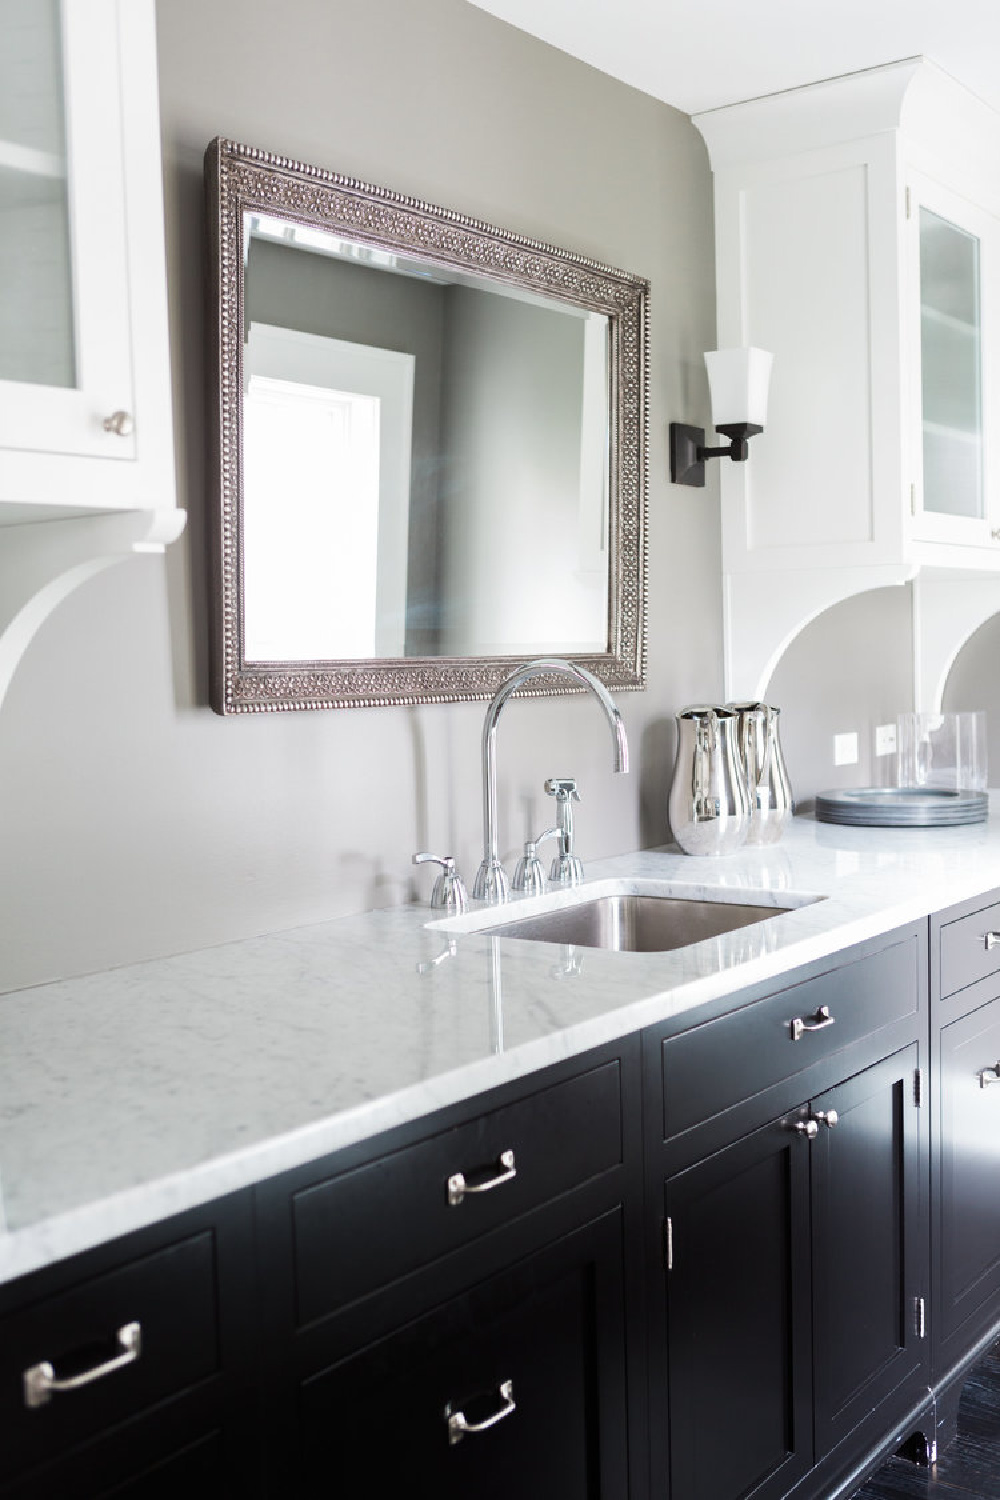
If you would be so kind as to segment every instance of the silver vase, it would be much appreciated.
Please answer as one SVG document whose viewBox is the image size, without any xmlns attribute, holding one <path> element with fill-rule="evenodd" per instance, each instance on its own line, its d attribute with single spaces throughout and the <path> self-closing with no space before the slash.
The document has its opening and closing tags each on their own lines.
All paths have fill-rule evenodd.
<svg viewBox="0 0 1000 1500">
<path fill-rule="evenodd" d="M 696 855 L 714 855 L 730 853 L 746 841 L 749 826 L 750 806 L 745 774 L 737 740 L 738 716 L 727 709 L 708 706 L 689 706 L 676 715 L 678 731 L 677 751 L 669 799 L 669 816 L 673 837 L 685 853 Z"/>
</svg>

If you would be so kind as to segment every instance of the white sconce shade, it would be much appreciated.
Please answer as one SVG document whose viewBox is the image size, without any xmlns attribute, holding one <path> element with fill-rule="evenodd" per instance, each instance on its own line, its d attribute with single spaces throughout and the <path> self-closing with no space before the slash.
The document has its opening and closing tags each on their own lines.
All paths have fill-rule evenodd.
<svg viewBox="0 0 1000 1500">
<path fill-rule="evenodd" d="M 751 346 L 708 352 L 704 354 L 710 387 L 713 421 L 716 428 L 746 424 L 762 429 L 766 426 L 768 389 L 773 355 L 769 352 Z"/>
</svg>

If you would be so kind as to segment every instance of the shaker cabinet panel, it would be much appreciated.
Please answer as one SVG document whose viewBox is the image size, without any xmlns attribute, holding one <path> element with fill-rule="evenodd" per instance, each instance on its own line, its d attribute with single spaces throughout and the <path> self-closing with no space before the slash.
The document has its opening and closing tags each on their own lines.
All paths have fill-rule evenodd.
<svg viewBox="0 0 1000 1500">
<path fill-rule="evenodd" d="M 809 1145 L 788 1122 L 775 1122 L 666 1182 L 665 1192 L 670 1267 L 667 1273 L 668 1410 L 651 1416 L 669 1427 L 670 1500 L 778 1500 L 809 1470 L 812 1460 L 810 1348 Z"/>
<path fill-rule="evenodd" d="M 918 1013 L 923 956 L 920 936 L 910 932 L 904 941 L 880 949 L 664 1040 L 662 1049 L 663 1139 L 670 1139 L 771 1086 L 793 1078 L 890 1025 Z"/>
<path fill-rule="evenodd" d="M 812 1114 L 823 1123 L 812 1147 L 814 1357 L 817 1455 L 821 1457 L 924 1362 L 916 1298 L 923 1295 L 923 1256 L 919 1254 L 922 1189 L 919 1142 L 920 1115 L 913 1091 L 919 1049 L 913 1045 L 812 1102 Z"/>
<path fill-rule="evenodd" d="M 304 1326 L 588 1181 L 619 1167 L 623 1159 L 622 1083 L 620 1062 L 616 1059 L 459 1126 L 298 1191 L 292 1196 L 297 1326 Z M 344 1222 L 353 1224 L 350 1236 L 343 1236 Z"/>
<path fill-rule="evenodd" d="M 963 989 L 1000 971 L 1000 903 L 996 902 L 942 923 L 937 927 L 939 947 L 938 951 L 940 998 L 945 999 Z"/>
<path fill-rule="evenodd" d="M 217 1373 L 221 1367 L 217 1324 L 215 1247 L 212 1233 L 206 1232 L 0 1320 L 0 1341 L 4 1350 L 0 1413 L 4 1437 L 4 1468 L 8 1474 L 33 1465 Z M 75 1380 L 79 1386 L 60 1390 L 58 1383 Z M 125 1329 L 135 1329 L 134 1339 L 122 1340 Z M 108 1372 L 89 1380 L 89 1372 Z"/>
<path fill-rule="evenodd" d="M 615 1211 L 534 1254 L 332 1368 L 305 1380 L 299 1395 L 300 1471 L 289 1492 L 298 1496 L 411 1494 L 418 1491 L 441 1500 L 511 1500 L 552 1500 L 627 1500 L 628 1482 L 621 1219 Z"/>
<path fill-rule="evenodd" d="M 935 1367 L 938 1375 L 1000 1314 L 1000 1019 L 1000 997 L 941 1028 L 936 1110 L 934 1238 L 936 1250 Z"/>
</svg>

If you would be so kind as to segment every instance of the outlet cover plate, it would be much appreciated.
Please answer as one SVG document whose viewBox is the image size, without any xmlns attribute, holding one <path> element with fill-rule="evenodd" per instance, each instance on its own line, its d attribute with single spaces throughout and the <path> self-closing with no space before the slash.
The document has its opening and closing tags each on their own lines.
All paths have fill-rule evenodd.
<svg viewBox="0 0 1000 1500">
<path fill-rule="evenodd" d="M 859 758 L 858 741 L 858 735 L 856 731 L 841 733 L 834 736 L 834 765 L 839 766 L 856 764 Z"/>
<path fill-rule="evenodd" d="M 897 733 L 895 724 L 886 724 L 875 727 L 875 751 L 876 757 L 883 757 L 896 752 L 897 746 Z"/>
</svg>

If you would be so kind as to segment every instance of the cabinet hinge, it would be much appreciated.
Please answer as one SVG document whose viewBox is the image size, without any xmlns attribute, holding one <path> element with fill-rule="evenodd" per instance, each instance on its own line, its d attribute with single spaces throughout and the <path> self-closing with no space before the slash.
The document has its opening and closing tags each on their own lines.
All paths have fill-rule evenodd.
<svg viewBox="0 0 1000 1500">
<path fill-rule="evenodd" d="M 924 1106 L 924 1087 L 923 1070 L 920 1068 L 915 1068 L 913 1078 L 913 1101 L 915 1106 L 919 1108 Z"/>
<path fill-rule="evenodd" d="M 925 1299 L 921 1296 L 914 1298 L 914 1325 L 916 1337 L 921 1340 L 925 1338 L 926 1330 Z"/>
<path fill-rule="evenodd" d="M 666 1217 L 663 1226 L 663 1252 L 665 1269 L 670 1272 L 673 1268 L 673 1242 L 672 1217 Z"/>
<path fill-rule="evenodd" d="M 911 191 L 908 185 L 905 188 L 905 217 L 910 220 L 912 211 L 911 204 Z"/>
</svg>

